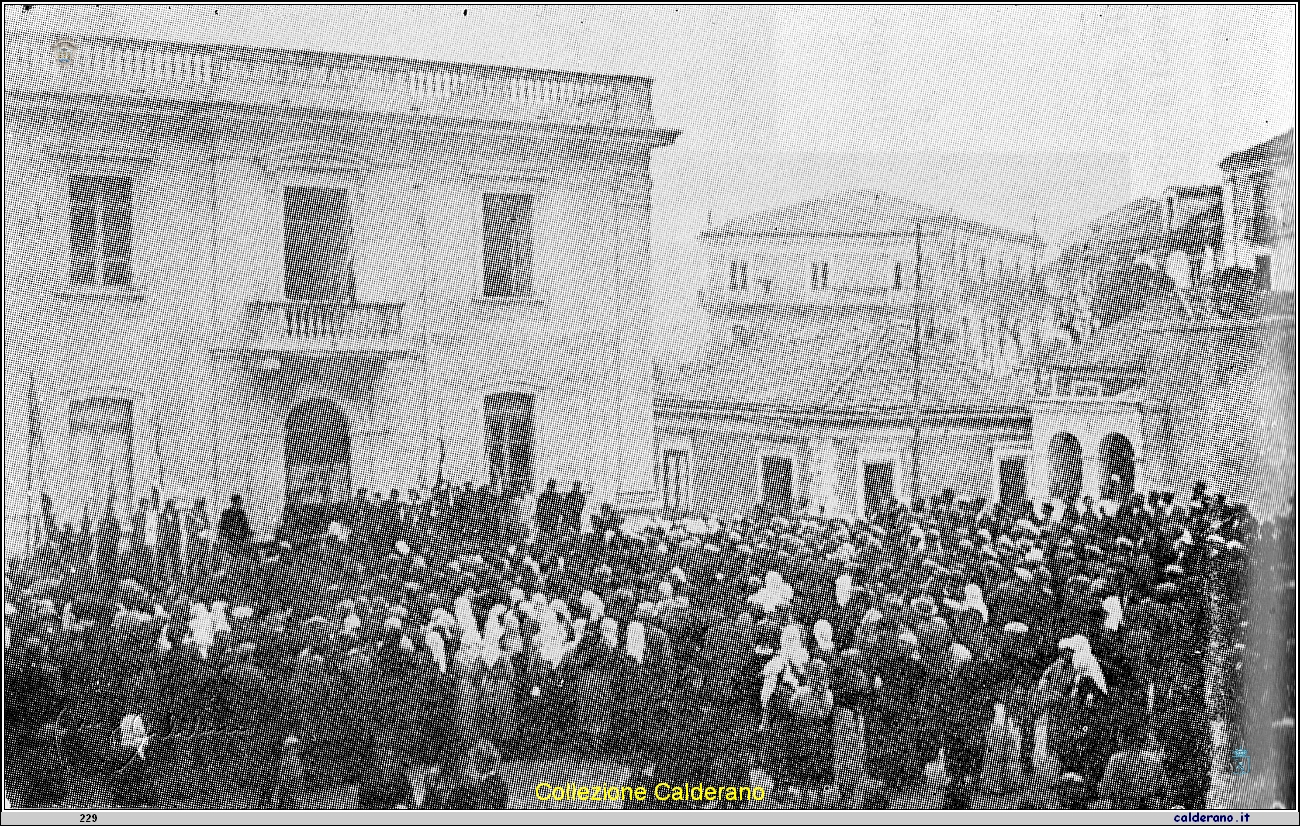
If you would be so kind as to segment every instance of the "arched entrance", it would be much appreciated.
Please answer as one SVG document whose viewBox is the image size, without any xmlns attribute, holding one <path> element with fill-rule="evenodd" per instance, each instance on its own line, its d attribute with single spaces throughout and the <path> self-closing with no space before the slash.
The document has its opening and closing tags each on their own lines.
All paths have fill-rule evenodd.
<svg viewBox="0 0 1300 826">
<path fill-rule="evenodd" d="M 1134 492 L 1135 478 L 1135 451 L 1131 443 L 1123 434 L 1111 433 L 1100 441 L 1098 455 L 1101 473 L 1100 488 L 1103 498 L 1118 500 L 1126 499 Z"/>
<path fill-rule="evenodd" d="M 291 411 L 285 424 L 285 453 L 286 507 L 315 522 L 330 519 L 335 507 L 349 499 L 351 488 L 350 426 L 346 415 L 332 402 L 317 398 L 304 401 Z"/>
<path fill-rule="evenodd" d="M 1080 442 L 1073 434 L 1062 432 L 1053 436 L 1049 444 L 1048 455 L 1050 466 L 1049 496 L 1068 503 L 1077 498 L 1082 490 L 1082 450 Z"/>
</svg>

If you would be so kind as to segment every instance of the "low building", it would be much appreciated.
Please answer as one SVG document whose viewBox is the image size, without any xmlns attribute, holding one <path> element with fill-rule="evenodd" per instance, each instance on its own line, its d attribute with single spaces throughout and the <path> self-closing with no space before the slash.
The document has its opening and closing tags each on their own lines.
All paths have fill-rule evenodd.
<svg viewBox="0 0 1300 826">
<path fill-rule="evenodd" d="M 667 512 L 746 512 L 758 504 L 783 512 L 806 500 L 814 512 L 845 515 L 868 514 L 891 497 L 904 500 L 950 488 L 1017 503 L 1029 492 L 1031 363 L 1053 331 L 1051 307 L 1037 282 L 1043 243 L 1036 235 L 983 224 L 882 193 L 857 190 L 740 218 L 706 231 L 701 237 L 709 263 L 708 284 L 700 299 L 710 315 L 711 349 L 701 360 L 663 378 L 655 407 L 660 489 Z M 921 355 L 919 375 L 913 363 L 918 341 Z"/>
</svg>

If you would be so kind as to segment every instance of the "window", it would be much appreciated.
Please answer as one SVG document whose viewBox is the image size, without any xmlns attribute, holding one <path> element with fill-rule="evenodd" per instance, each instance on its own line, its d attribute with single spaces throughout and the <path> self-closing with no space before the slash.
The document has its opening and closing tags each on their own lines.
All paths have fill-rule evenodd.
<svg viewBox="0 0 1300 826">
<path fill-rule="evenodd" d="M 1017 513 L 1027 500 L 1027 467 L 1026 458 L 1022 456 L 1013 457 L 998 457 L 998 465 L 997 469 L 998 479 L 998 502 Z"/>
<path fill-rule="evenodd" d="M 967 244 L 963 242 L 961 249 L 961 269 L 964 274 L 968 271 L 969 255 L 969 249 Z"/>
<path fill-rule="evenodd" d="M 732 345 L 738 347 L 748 347 L 751 341 L 751 337 L 749 329 L 743 325 L 736 325 L 732 327 Z"/>
<path fill-rule="evenodd" d="M 662 454 L 662 478 L 663 506 L 666 514 L 675 516 L 686 513 L 689 508 L 689 488 L 690 464 L 688 451 L 683 449 L 665 449 Z"/>
<path fill-rule="evenodd" d="M 986 278 L 986 267 L 987 261 L 985 256 L 980 256 L 980 275 L 981 279 Z"/>
<path fill-rule="evenodd" d="M 862 515 L 868 517 L 883 510 L 893 497 L 895 468 L 893 462 L 873 462 L 864 460 L 862 464 Z"/>
<path fill-rule="evenodd" d="M 285 297 L 295 301 L 334 302 L 348 301 L 355 298 L 355 281 L 352 267 L 351 246 L 351 221 L 347 189 L 296 187 L 286 187 L 284 191 L 284 239 Z"/>
<path fill-rule="evenodd" d="M 133 404 L 130 400 L 114 398 L 91 398 L 72 401 L 69 407 L 70 465 L 79 469 L 70 476 L 73 485 L 72 508 L 69 518 L 78 523 L 87 508 L 93 525 L 105 514 L 107 508 L 112 506 L 120 519 L 133 510 Z"/>
<path fill-rule="evenodd" d="M 812 265 L 812 279 L 811 286 L 813 291 L 825 291 L 829 289 L 829 266 L 828 262 L 814 262 Z"/>
<path fill-rule="evenodd" d="M 75 285 L 130 288 L 133 282 L 131 257 L 132 241 L 132 179 L 124 177 L 101 177 L 74 175 L 69 178 L 70 212 L 70 282 Z"/>
<path fill-rule="evenodd" d="M 489 193 L 484 195 L 484 297 L 527 297 L 533 295 L 532 261 L 533 251 L 533 196 L 528 194 L 499 194 Z"/>
<path fill-rule="evenodd" d="M 1174 222 L 1174 210 L 1175 202 L 1173 196 L 1168 196 L 1166 203 L 1166 229 L 1167 233 L 1172 233 Z"/>
<path fill-rule="evenodd" d="M 794 507 L 794 461 L 791 457 L 772 455 L 760 456 L 762 506 L 773 514 L 789 515 Z"/>
<path fill-rule="evenodd" d="M 1255 259 L 1256 288 L 1261 291 L 1268 291 L 1272 290 L 1271 268 L 1271 257 L 1267 255 L 1257 255 Z"/>
<path fill-rule="evenodd" d="M 749 291 L 748 283 L 747 262 L 732 262 L 730 268 L 730 277 L 729 288 L 733 291 Z"/>
<path fill-rule="evenodd" d="M 894 277 L 893 290 L 899 290 L 903 289 L 903 282 L 902 263 L 896 263 L 894 269 Z"/>
<path fill-rule="evenodd" d="M 488 395 L 485 400 L 485 438 L 486 456 L 491 480 L 500 480 L 506 489 L 518 488 L 531 490 L 533 485 L 534 439 L 534 396 L 524 393 L 511 392 Z"/>
<path fill-rule="evenodd" d="M 1253 183 L 1254 210 L 1253 217 L 1254 240 L 1261 241 L 1270 241 L 1277 232 L 1276 220 L 1270 209 L 1271 193 L 1269 183 L 1265 180 Z"/>
</svg>

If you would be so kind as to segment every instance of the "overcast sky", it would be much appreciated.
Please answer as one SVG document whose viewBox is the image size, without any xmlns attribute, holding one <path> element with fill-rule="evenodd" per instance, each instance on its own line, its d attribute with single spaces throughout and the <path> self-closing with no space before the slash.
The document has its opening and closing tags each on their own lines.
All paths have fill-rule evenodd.
<svg viewBox="0 0 1300 826">
<path fill-rule="evenodd" d="M 1159 193 L 1166 185 L 1217 182 L 1219 159 L 1293 127 L 1295 120 L 1295 10 L 1292 6 L 863 8 L 789 7 L 305 7 L 36 7 L 6 6 L 6 25 L 62 31 L 642 75 L 653 77 L 656 123 L 683 131 L 676 145 L 658 152 L 655 162 L 655 255 L 661 293 L 693 294 L 698 278 L 693 242 L 712 210 L 714 221 L 850 188 L 878 188 L 1013 228 L 1037 227 L 1049 241 L 1139 195 Z"/>
</svg>

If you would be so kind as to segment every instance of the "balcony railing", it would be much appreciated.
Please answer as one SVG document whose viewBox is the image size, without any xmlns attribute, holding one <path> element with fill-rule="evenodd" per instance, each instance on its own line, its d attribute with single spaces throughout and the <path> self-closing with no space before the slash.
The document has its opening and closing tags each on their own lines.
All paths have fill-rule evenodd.
<svg viewBox="0 0 1300 826">
<path fill-rule="evenodd" d="M 78 95 L 99 94 L 246 105 L 296 106 L 409 115 L 413 114 L 535 123 L 653 128 L 649 79 L 641 78 L 270 49 L 180 44 L 110 38 L 53 35 L 21 32 L 6 35 L 5 87 L 7 92 L 59 92 Z M 73 44 L 60 54 L 53 47 L 64 40 Z"/>
<path fill-rule="evenodd" d="M 247 348 L 260 352 L 323 355 L 334 353 L 400 356 L 414 352 L 415 344 L 407 335 L 403 323 L 403 303 L 344 303 L 285 301 L 253 301 L 246 305 L 245 339 Z"/>
</svg>

